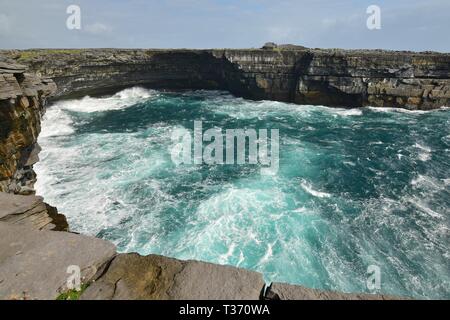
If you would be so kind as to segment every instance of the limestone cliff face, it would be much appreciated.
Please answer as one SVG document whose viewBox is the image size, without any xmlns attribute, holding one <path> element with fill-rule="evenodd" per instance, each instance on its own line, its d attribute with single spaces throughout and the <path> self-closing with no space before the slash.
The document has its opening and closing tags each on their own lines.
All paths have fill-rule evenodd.
<svg viewBox="0 0 450 320">
<path fill-rule="evenodd" d="M 252 99 L 269 99 L 304 104 L 318 104 L 347 107 L 375 106 L 380 107 L 397 107 L 411 109 L 431 109 L 449 105 L 450 95 L 450 54 L 401 52 L 370 50 L 328 50 L 300 48 L 284 48 L 235 50 L 163 50 L 103 49 L 0 51 L 0 56 L 4 55 L 28 66 L 39 74 L 53 79 L 59 87 L 55 97 L 67 97 L 107 92 L 135 85 L 140 85 L 155 88 L 180 89 L 218 89 L 227 90 L 236 95 Z"/>
<path fill-rule="evenodd" d="M 40 121 L 44 108 L 46 98 L 56 90 L 56 86 L 52 80 L 40 78 L 31 73 L 26 72 L 26 67 L 18 64 L 0 61 L 0 192 L 6 192 L 22 194 L 29 194 L 34 193 L 33 186 L 36 180 L 32 165 L 37 162 L 40 149 L 36 142 L 40 129 Z"/>
<path fill-rule="evenodd" d="M 227 90 L 236 95 L 252 99 L 267 99 L 304 104 L 316 104 L 347 107 L 376 106 L 426 110 L 450 105 L 450 54 L 401 52 L 366 50 L 331 50 L 307 49 L 302 47 L 237 50 L 136 50 L 132 49 L 28 50 L 22 51 L 16 50 L 0 51 L 0 191 L 26 194 L 33 193 L 35 178 L 32 166 L 38 159 L 39 146 L 35 143 L 40 130 L 40 120 L 46 100 L 53 92 L 55 98 L 62 98 L 111 92 L 123 88 L 138 85 L 154 88 L 181 89 L 218 89 Z"/>
</svg>

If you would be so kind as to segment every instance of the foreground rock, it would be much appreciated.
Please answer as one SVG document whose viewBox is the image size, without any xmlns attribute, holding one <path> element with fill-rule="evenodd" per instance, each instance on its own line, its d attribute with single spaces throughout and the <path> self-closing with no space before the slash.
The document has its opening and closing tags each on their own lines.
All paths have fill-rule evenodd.
<svg viewBox="0 0 450 320">
<path fill-rule="evenodd" d="M 69 266 L 75 265 L 80 267 L 82 279 L 84 283 L 92 280 L 94 276 L 115 254 L 115 246 L 109 242 L 94 238 L 65 232 L 47 231 L 39 231 L 23 225 L 13 225 L 0 221 L 0 299 L 54 299 L 61 293 L 67 290 L 66 285 L 69 275 L 67 271 Z"/>
<path fill-rule="evenodd" d="M 370 294 L 342 293 L 308 288 L 301 286 L 282 283 L 272 283 L 270 287 L 267 290 L 265 296 L 267 300 L 394 300 L 399 299 L 399 297 L 390 296 L 386 295 Z"/>
<path fill-rule="evenodd" d="M 82 293 L 81 299 L 156 299 L 173 300 L 192 299 L 219 300 L 223 299 L 244 300 L 258 300 L 265 285 L 261 274 L 238 268 L 195 261 L 184 261 L 155 255 L 143 256 L 136 254 L 120 254 L 113 260 L 105 274 Z"/>
<path fill-rule="evenodd" d="M 0 221 L 15 224 L 26 225 L 34 229 L 43 230 L 68 231 L 68 224 L 64 215 L 58 213 L 56 209 L 43 202 L 43 198 L 34 196 L 33 195 L 27 196 L 17 195 L 0 192 Z"/>
</svg>

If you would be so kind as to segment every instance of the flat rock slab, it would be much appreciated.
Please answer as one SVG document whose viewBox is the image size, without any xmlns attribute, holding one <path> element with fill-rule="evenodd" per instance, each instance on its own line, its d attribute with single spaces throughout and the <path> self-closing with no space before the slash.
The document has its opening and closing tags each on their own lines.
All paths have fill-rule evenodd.
<svg viewBox="0 0 450 320">
<path fill-rule="evenodd" d="M 270 300 L 383 300 L 402 299 L 400 298 L 386 295 L 355 293 L 344 293 L 322 290 L 308 288 L 301 286 L 282 283 L 273 283 L 267 290 L 265 297 Z"/>
<path fill-rule="evenodd" d="M 105 274 L 85 290 L 80 299 L 88 300 L 99 299 L 139 299 L 143 300 L 158 299 L 178 300 L 191 299 L 219 300 L 223 299 L 254 300 L 259 299 L 264 285 L 262 274 L 238 268 L 194 261 L 183 261 L 156 255 L 142 256 L 134 253 L 130 254 L 120 254 L 114 258 Z"/>
<path fill-rule="evenodd" d="M 56 209 L 43 202 L 43 198 L 38 196 L 30 195 L 26 196 L 22 195 L 17 195 L 9 193 L 0 192 L 0 222 L 7 222 L 11 224 L 15 224 L 26 225 L 39 230 L 43 229 L 47 230 L 66 231 L 68 230 L 68 225 L 65 216 L 58 213 Z"/>
<path fill-rule="evenodd" d="M 67 290 L 66 283 L 70 275 L 67 271 L 68 267 L 72 265 L 79 266 L 83 283 L 91 281 L 99 269 L 112 259 L 116 253 L 114 244 L 99 239 L 66 232 L 48 231 L 40 231 L 24 225 L 13 225 L 0 221 L 0 299 L 54 299 L 61 293 Z"/>
</svg>

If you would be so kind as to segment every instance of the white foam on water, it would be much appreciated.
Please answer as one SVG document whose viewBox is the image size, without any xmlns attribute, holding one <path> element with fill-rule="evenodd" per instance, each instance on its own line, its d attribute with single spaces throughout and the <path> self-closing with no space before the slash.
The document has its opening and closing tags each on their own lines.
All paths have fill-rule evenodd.
<svg viewBox="0 0 450 320">
<path fill-rule="evenodd" d="M 86 96 L 84 98 L 76 100 L 67 100 L 59 101 L 52 105 L 47 109 L 43 119 L 41 132 L 39 138 L 42 139 L 50 137 L 63 136 L 70 135 L 74 133 L 73 121 L 68 111 L 87 113 L 99 112 L 113 110 L 118 110 L 126 108 L 140 102 L 145 101 L 152 97 L 157 96 L 156 91 L 137 87 L 127 89 L 123 90 L 109 97 L 101 98 L 97 98 Z"/>
<path fill-rule="evenodd" d="M 433 278 L 416 279 L 413 288 L 411 280 L 400 283 L 388 278 L 396 274 L 403 274 L 405 280 L 418 275 L 412 266 L 419 256 L 428 260 L 422 266 L 425 275 L 441 275 L 446 282 L 441 255 L 428 254 L 445 246 L 442 240 L 448 232 L 443 206 L 433 201 L 434 197 L 441 198 L 450 181 L 446 175 L 433 178 L 433 172 L 418 172 L 410 182 L 405 181 L 406 192 L 397 197 L 386 191 L 389 185 L 378 186 L 380 193 L 372 198 L 354 199 L 351 194 L 326 193 L 315 180 L 322 169 L 315 159 L 323 156 L 314 141 L 305 143 L 303 136 L 287 137 L 285 142 L 293 149 L 289 164 L 302 166 L 302 173 L 294 172 L 295 176 L 255 177 L 240 176 L 229 181 L 203 180 L 199 167 L 177 166 L 170 161 L 170 149 L 175 145 L 170 138 L 172 132 L 184 128 L 169 121 L 151 124 L 147 130 L 116 133 L 90 133 L 73 136 L 74 124 L 69 116 L 74 112 L 90 112 L 122 109 L 146 95 L 131 89 L 107 98 L 85 98 L 82 106 L 70 105 L 62 108 L 58 103 L 48 110 L 43 126 L 41 162 L 36 165 L 38 176 L 37 191 L 69 217 L 69 222 L 79 232 L 95 235 L 106 228 L 109 233 L 101 236 L 116 242 L 124 252 L 137 251 L 142 254 L 155 253 L 168 255 L 183 259 L 195 259 L 240 266 L 264 273 L 266 280 L 282 281 L 340 290 L 357 291 L 365 290 L 358 283 L 364 283 L 365 265 L 380 263 L 385 273 L 386 292 L 398 292 L 398 288 L 422 297 L 429 291 L 442 292 Z M 284 122 L 287 114 L 295 119 L 292 128 L 304 122 L 325 121 L 334 125 L 336 121 L 363 121 L 364 117 L 352 118 L 360 115 L 361 109 L 339 109 L 313 106 L 307 107 L 268 101 L 257 102 L 234 98 L 222 93 L 199 92 L 206 106 L 213 100 L 210 109 L 240 118 L 269 118 Z M 439 156 L 439 149 L 431 150 L 424 136 L 397 148 L 411 153 L 403 157 L 404 162 L 418 159 L 421 154 Z M 348 171 L 358 160 L 342 148 L 341 162 Z M 188 184 L 196 194 L 195 198 L 183 198 L 176 188 L 184 189 Z M 398 239 L 398 246 L 393 247 L 387 234 Z M 341 140 L 351 146 L 352 140 L 345 137 Z"/>
<path fill-rule="evenodd" d="M 73 122 L 70 116 L 65 112 L 56 106 L 53 106 L 47 109 L 42 121 L 41 132 L 38 139 L 40 139 L 57 136 L 72 135 L 70 134 L 74 133 Z"/>
<path fill-rule="evenodd" d="M 414 147 L 422 151 L 418 153 L 418 156 L 419 160 L 425 162 L 431 159 L 431 152 L 432 150 L 428 146 L 422 145 L 418 143 L 415 143 Z"/>
<path fill-rule="evenodd" d="M 428 112 L 433 112 L 437 110 L 441 110 L 443 109 L 425 110 L 410 110 L 403 108 L 382 107 L 381 107 L 365 107 L 368 109 L 375 112 L 381 112 L 394 113 L 396 112 L 401 113 L 405 113 L 413 115 L 416 114 L 416 115 L 430 113 Z"/>
<path fill-rule="evenodd" d="M 100 98 L 85 96 L 84 98 L 77 100 L 73 100 L 61 101 L 56 104 L 59 109 L 87 113 L 108 111 L 111 110 L 120 110 L 147 100 L 152 97 L 157 95 L 156 91 L 138 87 L 128 88 L 117 93 L 112 96 Z"/>
<path fill-rule="evenodd" d="M 330 112 L 342 116 L 361 116 L 363 113 L 362 109 L 355 108 L 351 109 L 333 108 L 327 107 L 323 107 L 325 108 Z"/>
<path fill-rule="evenodd" d="M 236 247 L 236 245 L 233 241 L 229 247 L 227 253 L 219 257 L 219 263 L 222 264 L 227 264 L 230 257 L 232 257 Z"/>
<path fill-rule="evenodd" d="M 440 180 L 429 176 L 418 174 L 416 177 L 411 180 L 411 185 L 416 188 L 424 188 L 428 191 L 439 191 L 444 189 L 445 187 L 445 179 L 444 179 L 442 184 Z"/>
<path fill-rule="evenodd" d="M 450 146 L 450 135 L 449 135 L 442 137 L 441 140 L 448 146 Z"/>
<path fill-rule="evenodd" d="M 268 263 L 269 261 L 273 256 L 273 249 L 274 243 L 270 243 L 268 244 L 267 245 L 267 249 L 265 254 L 261 259 L 258 264 L 260 265 L 264 265 Z"/>
<path fill-rule="evenodd" d="M 414 205 L 421 210 L 426 213 L 430 216 L 434 218 L 438 218 L 440 219 L 444 217 L 439 213 L 436 212 L 430 208 L 424 203 L 420 201 L 418 201 L 414 199 L 409 199 L 409 202 Z"/>
<path fill-rule="evenodd" d="M 312 185 L 308 182 L 304 180 L 301 183 L 301 187 L 308 193 L 316 197 L 321 198 L 328 198 L 332 196 L 330 193 L 328 193 L 320 191 L 315 190 Z"/>
</svg>

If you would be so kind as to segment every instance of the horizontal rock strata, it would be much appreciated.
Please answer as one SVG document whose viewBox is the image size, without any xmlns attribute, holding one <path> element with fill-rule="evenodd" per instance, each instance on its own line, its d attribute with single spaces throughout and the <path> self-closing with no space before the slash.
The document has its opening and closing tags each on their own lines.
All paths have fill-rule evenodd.
<svg viewBox="0 0 450 320">
<path fill-rule="evenodd" d="M 57 97 L 69 97 L 107 92 L 130 86 L 140 85 L 155 88 L 180 89 L 216 89 L 227 90 L 236 95 L 252 99 L 267 99 L 304 104 L 350 107 L 372 106 L 381 107 L 395 107 L 427 110 L 449 105 L 450 95 L 450 54 L 426 52 L 422 53 L 373 50 L 331 50 L 311 49 L 296 46 L 286 48 L 219 50 L 163 50 L 103 49 L 0 51 L 0 55 L 14 59 L 42 76 L 51 77 L 58 85 Z"/>
<path fill-rule="evenodd" d="M 40 121 L 47 98 L 56 90 L 56 86 L 52 80 L 39 78 L 32 73 L 26 73 L 27 67 L 19 64 L 3 62 L 0 58 L 0 192 L 10 192 L 22 194 L 33 194 L 36 177 L 32 167 L 38 160 L 39 147 L 37 143 L 37 138 L 40 131 Z"/>
<path fill-rule="evenodd" d="M 58 213 L 56 209 L 43 202 L 43 197 L 16 195 L 0 192 L 0 222 L 7 222 L 10 224 L 24 225 L 29 226 L 35 229 L 42 230 L 68 231 L 68 224 L 64 215 Z"/>
</svg>

